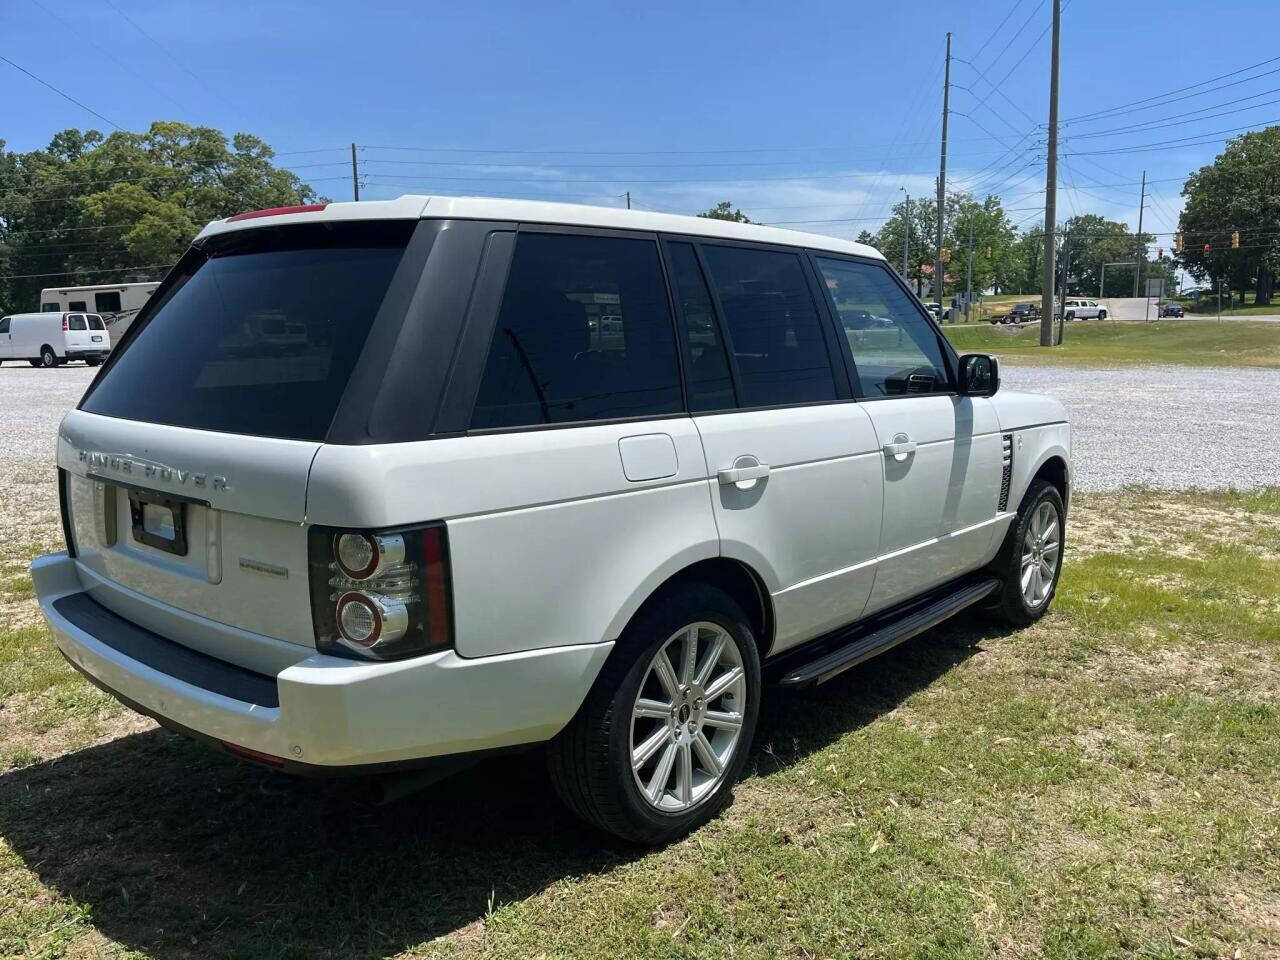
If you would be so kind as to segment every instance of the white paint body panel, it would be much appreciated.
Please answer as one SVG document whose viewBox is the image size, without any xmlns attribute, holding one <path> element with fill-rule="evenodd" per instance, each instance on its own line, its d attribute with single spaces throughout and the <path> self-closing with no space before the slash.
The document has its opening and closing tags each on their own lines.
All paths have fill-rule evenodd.
<svg viewBox="0 0 1280 960">
<path fill-rule="evenodd" d="M 437 438 L 416 442 L 347 446 L 213 433 L 72 412 L 59 429 L 57 463 L 67 471 L 77 560 L 56 554 L 33 564 L 37 595 L 62 650 L 79 667 L 119 694 L 197 731 L 266 753 L 323 765 L 382 763 L 547 739 L 572 718 L 629 619 L 664 582 L 693 564 L 724 557 L 750 568 L 772 609 L 775 654 L 983 566 L 994 556 L 1031 478 L 1051 456 L 1070 462 L 1070 433 L 1062 406 L 1051 399 L 1005 391 L 989 399 L 917 396 Z M 381 528 L 443 520 L 448 532 L 455 649 L 387 664 L 323 656 L 314 649 L 307 564 L 308 527 Z M 280 223 L 434 216 L 626 228 L 788 244 L 879 257 L 863 245 L 765 227 L 631 211 L 476 198 L 403 197 L 395 201 L 330 205 L 321 211 L 209 224 L 201 236 Z M 52 603 L 71 592 L 85 592 L 117 615 L 183 645 L 277 679 L 280 708 L 251 707 L 168 677 L 124 656 L 59 616 Z M 181 558 L 133 541 L 126 484 L 194 498 L 187 512 L 191 549 Z M 998 512 L 1004 433 L 1015 436 L 1008 510 Z M 883 447 L 904 437 L 916 445 L 900 458 Z M 760 476 L 735 482 L 729 469 L 749 469 Z M 267 576 L 254 564 L 288 572 Z"/>
</svg>

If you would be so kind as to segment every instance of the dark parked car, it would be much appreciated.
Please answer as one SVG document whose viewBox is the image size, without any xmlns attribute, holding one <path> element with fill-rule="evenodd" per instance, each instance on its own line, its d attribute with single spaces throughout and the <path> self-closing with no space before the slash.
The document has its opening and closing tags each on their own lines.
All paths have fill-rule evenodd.
<svg viewBox="0 0 1280 960">
<path fill-rule="evenodd" d="M 1178 303 L 1168 302 L 1159 304 L 1159 317 L 1175 317 L 1180 318 L 1184 317 L 1185 313 L 1183 306 Z"/>
<path fill-rule="evenodd" d="M 1040 311 L 1038 306 L 1030 302 L 1016 303 L 1007 315 L 991 317 L 991 323 L 1016 324 L 1028 322 L 1039 319 Z"/>
</svg>

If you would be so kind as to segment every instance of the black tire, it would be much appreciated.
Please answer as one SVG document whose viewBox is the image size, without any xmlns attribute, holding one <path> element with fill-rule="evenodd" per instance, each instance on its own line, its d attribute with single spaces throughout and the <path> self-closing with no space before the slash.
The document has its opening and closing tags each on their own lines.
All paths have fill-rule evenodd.
<svg viewBox="0 0 1280 960">
<path fill-rule="evenodd" d="M 683 836 L 717 815 L 731 801 L 732 789 L 745 764 L 756 725 L 761 693 L 760 661 L 755 638 L 744 613 L 721 589 L 690 581 L 670 588 L 648 601 L 627 626 L 576 716 L 548 746 L 549 771 L 558 796 L 575 815 L 602 830 L 637 844 L 661 845 Z M 745 679 L 746 703 L 737 740 L 717 785 L 691 807 L 679 812 L 662 812 L 642 796 L 631 766 L 632 711 L 655 656 L 684 626 L 706 621 L 725 629 L 738 647 Z"/>
<path fill-rule="evenodd" d="M 1024 627 L 1041 618 L 1050 607 L 1060 577 L 1065 549 L 1065 511 L 1061 494 L 1057 487 L 1045 480 L 1035 480 L 1027 491 L 991 569 L 1002 581 L 1001 591 L 996 595 L 995 614 L 1003 621 L 1015 627 Z M 1053 575 L 1042 599 L 1034 603 L 1030 602 L 1024 592 L 1022 580 L 1023 574 L 1024 543 L 1033 518 L 1045 503 L 1050 504 L 1056 514 L 1057 553 L 1053 563 Z"/>
<path fill-rule="evenodd" d="M 41 353 L 38 365 L 47 368 L 51 368 L 58 365 L 58 357 L 50 346 L 46 345 L 41 348 Z"/>
<path fill-rule="evenodd" d="M 1074 311 L 1069 311 L 1064 318 L 1068 321 L 1074 321 L 1076 317 Z"/>
<path fill-rule="evenodd" d="M 1098 320 L 1105 320 L 1107 317 L 1107 311 L 1104 309 L 1099 311 L 1098 316 Z"/>
<path fill-rule="evenodd" d="M 37 358 L 38 359 L 31 359 L 27 362 L 33 367 L 41 367 L 41 360 Z"/>
</svg>

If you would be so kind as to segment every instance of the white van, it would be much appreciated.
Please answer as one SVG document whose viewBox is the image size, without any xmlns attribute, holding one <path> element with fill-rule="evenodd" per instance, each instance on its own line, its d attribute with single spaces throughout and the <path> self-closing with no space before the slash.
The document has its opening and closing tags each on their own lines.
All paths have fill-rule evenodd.
<svg viewBox="0 0 1280 960">
<path fill-rule="evenodd" d="M 110 340 L 103 318 L 97 314 L 73 313 L 42 313 L 11 314 L 0 319 L 0 360 L 26 360 L 33 366 L 54 367 L 73 360 L 83 360 L 92 367 L 101 364 L 110 351 Z"/>
<path fill-rule="evenodd" d="M 977 603 L 1016 626 L 1041 618 L 1052 600 L 1061 568 L 1070 479 L 1070 429 L 1060 402 L 1001 389 L 995 357 L 958 354 L 882 256 L 870 246 L 771 227 L 628 210 L 498 199 L 405 197 L 392 201 L 324 204 L 231 217 L 204 228 L 56 436 L 66 551 L 34 561 L 34 588 L 61 652 L 92 681 L 159 722 L 276 770 L 325 775 L 380 774 L 543 744 L 561 798 L 588 822 L 638 842 L 663 842 L 698 825 L 726 805 L 748 753 L 766 686 L 801 688 L 829 678 Z"/>
<path fill-rule="evenodd" d="M 159 282 L 136 282 L 85 286 L 44 288 L 41 293 L 41 312 L 95 312 L 102 318 L 108 329 L 112 343 L 119 342 L 159 285 Z"/>
</svg>

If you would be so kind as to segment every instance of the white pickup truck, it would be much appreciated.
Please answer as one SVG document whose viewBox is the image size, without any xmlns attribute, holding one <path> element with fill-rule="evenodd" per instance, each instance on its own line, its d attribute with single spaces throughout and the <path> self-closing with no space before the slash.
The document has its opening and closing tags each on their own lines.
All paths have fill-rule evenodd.
<svg viewBox="0 0 1280 960">
<path fill-rule="evenodd" d="M 238 756 L 288 773 L 379 774 L 541 746 L 559 794 L 587 822 L 637 842 L 665 843 L 722 810 L 745 763 L 766 688 L 817 685 L 965 609 L 981 606 L 1016 626 L 1043 616 L 1059 582 L 1071 478 L 1070 427 L 1058 401 L 1002 389 L 995 357 L 958 354 L 878 251 L 852 242 L 763 226 L 645 212 L 498 199 L 405 197 L 249 213 L 208 225 L 161 286 L 57 435 L 58 480 L 67 550 L 34 561 L 35 590 L 60 650 L 80 672 L 136 710 Z M 264 315 L 290 335 L 289 349 L 243 332 Z"/>
<path fill-rule="evenodd" d="M 1098 319 L 1106 319 L 1108 314 L 1106 306 L 1101 304 L 1096 300 L 1077 298 L 1067 298 L 1064 307 L 1064 315 L 1066 320 Z"/>
</svg>

